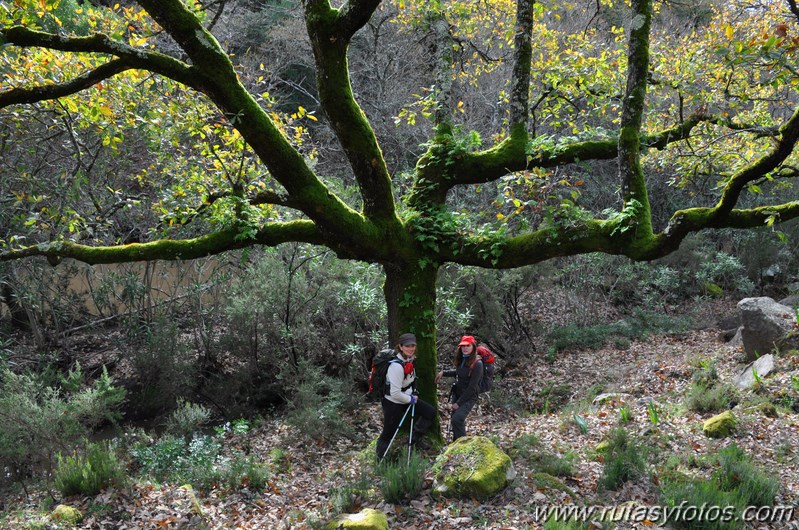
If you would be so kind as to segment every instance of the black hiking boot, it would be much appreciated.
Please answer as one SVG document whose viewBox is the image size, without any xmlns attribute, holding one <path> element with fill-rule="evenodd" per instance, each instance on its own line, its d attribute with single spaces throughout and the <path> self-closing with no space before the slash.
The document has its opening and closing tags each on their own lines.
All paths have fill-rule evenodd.
<svg viewBox="0 0 799 530">
<path fill-rule="evenodd" d="M 429 451 L 432 447 L 431 443 L 422 435 L 414 436 L 413 443 L 414 447 L 422 451 Z"/>
</svg>

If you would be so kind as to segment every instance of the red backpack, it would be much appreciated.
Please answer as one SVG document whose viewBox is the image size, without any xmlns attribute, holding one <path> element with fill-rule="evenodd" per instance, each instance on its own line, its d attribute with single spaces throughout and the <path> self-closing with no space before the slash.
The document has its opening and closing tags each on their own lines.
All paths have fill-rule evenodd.
<svg viewBox="0 0 799 530">
<path fill-rule="evenodd" d="M 476 350 L 484 367 L 483 376 L 479 385 L 481 393 L 490 391 L 493 387 L 493 380 L 495 369 L 496 356 L 484 345 L 479 345 Z"/>
</svg>

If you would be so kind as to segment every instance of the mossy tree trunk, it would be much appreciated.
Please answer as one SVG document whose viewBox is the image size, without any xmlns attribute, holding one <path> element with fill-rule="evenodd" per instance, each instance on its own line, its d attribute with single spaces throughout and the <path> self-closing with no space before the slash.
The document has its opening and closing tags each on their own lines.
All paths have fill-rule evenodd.
<svg viewBox="0 0 799 530">
<path fill-rule="evenodd" d="M 388 312 L 388 322 L 390 345 L 395 345 L 400 334 L 408 332 L 415 334 L 417 339 L 417 358 L 415 364 L 419 381 L 418 389 L 423 400 L 435 405 L 437 400 L 434 379 L 437 363 L 436 340 L 436 283 L 439 266 L 423 261 L 415 260 L 401 266 L 393 265 L 384 266 L 386 277 L 384 289 Z"/>
</svg>

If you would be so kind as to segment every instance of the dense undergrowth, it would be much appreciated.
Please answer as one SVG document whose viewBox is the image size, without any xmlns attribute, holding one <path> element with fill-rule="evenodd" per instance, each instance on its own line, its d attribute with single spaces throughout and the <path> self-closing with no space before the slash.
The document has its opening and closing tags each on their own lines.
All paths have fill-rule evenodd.
<svg viewBox="0 0 799 530">
<path fill-rule="evenodd" d="M 3 334 L 0 398 L 0 461 L 5 479 L 4 492 L 45 489 L 55 496 L 94 495 L 108 487 L 124 488 L 135 482 L 190 484 L 201 492 L 252 492 L 262 490 L 273 475 L 291 464 L 279 447 L 268 456 L 252 454 L 251 437 L 263 418 L 281 417 L 311 443 L 347 442 L 367 445 L 359 422 L 367 421 L 361 399 L 370 356 L 383 346 L 385 319 L 379 273 L 374 267 L 342 263 L 329 254 L 298 245 L 245 258 L 245 271 L 235 277 L 223 274 L 192 288 L 182 298 L 155 302 L 144 287 L 116 290 L 113 282 L 135 283 L 135 274 L 97 279 L 110 284 L 91 293 L 96 307 L 113 307 L 99 296 L 120 296 L 128 307 L 96 334 L 79 332 L 63 335 L 44 329 L 47 342 L 37 344 L 18 331 Z M 525 366 L 531 353 L 547 353 L 539 362 L 550 363 L 571 352 L 612 346 L 622 350 L 654 336 L 685 336 L 695 327 L 708 325 L 694 308 L 717 295 L 740 297 L 752 294 L 759 272 L 749 270 L 745 262 L 714 250 L 709 240 L 698 239 L 666 260 L 645 266 L 604 255 L 585 256 L 513 271 L 479 271 L 456 267 L 445 270 L 439 283 L 439 357 L 445 364 L 455 338 L 468 331 L 492 345 L 504 369 L 490 407 L 525 414 L 564 414 L 564 425 L 583 433 L 588 429 L 582 408 L 602 387 L 576 390 L 568 380 L 552 381 L 522 396 L 510 386 L 513 371 Z M 681 498 L 723 500 L 737 506 L 749 502 L 772 502 L 774 485 L 764 480 L 745 454 L 733 451 L 707 466 L 751 475 L 752 484 L 735 483 L 720 470 L 703 482 L 673 474 L 659 482 L 665 503 Z M 427 466 L 415 457 L 411 467 L 365 465 L 355 478 L 333 491 L 335 511 L 346 511 L 369 499 L 403 503 L 419 496 Z M 799 406 L 799 386 L 744 397 L 721 380 L 712 361 L 700 361 L 693 368 L 693 374 L 679 401 L 686 411 L 710 413 L 766 401 L 787 411 Z M 621 407 L 618 425 L 602 452 L 603 473 L 598 490 L 612 490 L 631 480 L 650 480 L 657 450 L 626 430 L 633 411 Z M 536 448 L 535 439 L 512 440 L 507 450 L 534 468 L 543 484 L 572 473 L 577 455 L 554 456 Z M 90 317 L 69 312 L 70 305 L 30 284 L 27 289 L 52 311 L 40 320 L 62 330 Z M 646 414 L 654 429 L 665 411 L 652 404 Z M 131 420 L 149 419 L 156 430 L 133 429 Z M 97 441 L 99 427 L 112 434 L 111 440 Z M 98 344 L 105 355 L 93 355 Z M 773 492 L 754 498 L 754 492 Z"/>
</svg>

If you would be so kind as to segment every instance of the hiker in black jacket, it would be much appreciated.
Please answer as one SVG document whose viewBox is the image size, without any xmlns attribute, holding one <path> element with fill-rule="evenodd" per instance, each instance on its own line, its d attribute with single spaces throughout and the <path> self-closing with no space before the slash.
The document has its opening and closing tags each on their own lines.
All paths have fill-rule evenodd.
<svg viewBox="0 0 799 530">
<path fill-rule="evenodd" d="M 442 377 L 457 377 L 453 385 L 449 407 L 451 411 L 451 425 L 453 433 L 453 441 L 466 435 L 465 422 L 468 415 L 476 403 L 479 395 L 480 382 L 483 376 L 484 367 L 480 357 L 476 352 L 477 343 L 474 337 L 469 335 L 462 337 L 457 349 L 454 360 L 455 369 L 440 371 L 436 377 L 436 384 L 440 381 Z"/>
</svg>

